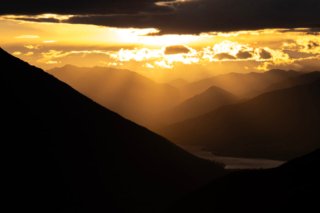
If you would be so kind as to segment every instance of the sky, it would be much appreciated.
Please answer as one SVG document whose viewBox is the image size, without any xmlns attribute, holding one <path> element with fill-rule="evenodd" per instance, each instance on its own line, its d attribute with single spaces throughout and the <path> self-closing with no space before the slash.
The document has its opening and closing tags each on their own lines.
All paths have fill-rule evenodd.
<svg viewBox="0 0 320 213">
<path fill-rule="evenodd" d="M 0 46 L 14 55 L 44 69 L 49 69 L 70 64 L 87 67 L 102 66 L 129 69 L 140 73 L 159 81 L 165 81 L 180 78 L 191 81 L 209 76 L 231 72 L 262 72 L 272 69 L 279 69 L 309 71 L 320 70 L 320 0 L 160 0 L 119 0 L 115 1 L 95 0 L 78 0 L 70 1 L 49 0 L 45 1 L 29 0 L 1 0 L 0 15 Z"/>
</svg>

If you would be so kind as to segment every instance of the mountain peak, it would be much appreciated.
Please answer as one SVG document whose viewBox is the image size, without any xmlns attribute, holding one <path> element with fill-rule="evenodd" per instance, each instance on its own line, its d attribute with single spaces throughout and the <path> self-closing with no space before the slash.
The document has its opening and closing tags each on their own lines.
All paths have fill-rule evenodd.
<svg viewBox="0 0 320 213">
<path fill-rule="evenodd" d="M 232 94 L 227 91 L 223 89 L 216 86 L 212 86 L 205 91 L 205 92 L 218 93 L 227 93 L 231 95 Z"/>
<path fill-rule="evenodd" d="M 186 100 L 169 111 L 164 117 L 168 123 L 173 123 L 180 122 L 184 120 L 200 116 L 212 111 L 220 107 L 233 104 L 237 101 L 237 97 L 225 90 L 215 86 L 211 86 L 211 87 L 204 91 L 204 92 L 194 96 Z"/>
</svg>

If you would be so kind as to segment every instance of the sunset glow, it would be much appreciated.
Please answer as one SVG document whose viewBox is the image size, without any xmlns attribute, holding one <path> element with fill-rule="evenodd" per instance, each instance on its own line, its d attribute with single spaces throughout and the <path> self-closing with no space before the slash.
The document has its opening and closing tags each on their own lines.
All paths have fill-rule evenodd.
<svg viewBox="0 0 320 213">
<path fill-rule="evenodd" d="M 319 212 L 320 136 L 320 0 L 106 0 L 0 0 L 0 27 L 1 127 L 5 163 L 3 172 L 5 201 L 11 212 L 58 213 L 66 212 L 93 213 L 172 213 L 189 212 L 198 213 L 221 212 Z"/>
<path fill-rule="evenodd" d="M 311 70 L 320 67 L 319 61 L 320 53 L 320 39 L 318 33 L 309 33 L 309 28 L 293 29 L 271 29 L 251 31 L 221 32 L 211 32 L 194 35 L 182 34 L 184 35 L 172 34 L 158 35 L 159 30 L 154 28 L 139 29 L 135 28 L 119 28 L 80 24 L 73 24 L 65 23 L 72 15 L 43 14 L 34 16 L 16 15 L 6 15 L 0 17 L 0 30 L 1 38 L 0 45 L 16 56 L 45 69 L 72 64 L 82 66 L 103 66 L 118 67 L 133 70 L 158 80 L 162 79 L 166 70 L 178 70 L 176 75 L 181 75 L 180 70 L 185 69 L 198 70 L 199 76 L 235 72 L 264 71 L 275 68 L 288 69 L 306 69 Z M 33 22 L 38 19 L 48 20 L 53 19 L 58 20 L 58 23 L 45 22 Z M 174 52 L 166 53 L 167 48 L 177 48 Z M 180 76 L 189 80 L 189 76 Z"/>
</svg>

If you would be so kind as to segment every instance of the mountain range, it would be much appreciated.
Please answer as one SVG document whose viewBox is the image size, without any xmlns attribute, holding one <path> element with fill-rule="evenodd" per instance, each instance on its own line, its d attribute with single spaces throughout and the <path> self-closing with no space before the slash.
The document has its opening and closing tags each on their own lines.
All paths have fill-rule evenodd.
<svg viewBox="0 0 320 213">
<path fill-rule="evenodd" d="M 306 212 L 319 211 L 318 194 L 320 187 L 319 178 L 320 150 L 318 125 L 320 120 L 320 86 L 319 73 L 315 72 L 291 77 L 269 87 L 268 92 L 248 100 L 239 101 L 233 94 L 214 86 L 179 105 L 181 113 L 184 105 L 185 116 L 201 114 L 212 108 L 211 112 L 172 125 L 163 130 L 164 135 L 178 143 L 203 145 L 205 149 L 217 154 L 247 157 L 263 157 L 286 160 L 293 159 L 278 168 L 259 170 L 227 171 L 223 169 L 223 165 L 200 159 L 184 151 L 166 139 L 126 119 L 91 100 L 51 75 L 12 56 L 0 49 L 2 103 L 0 107 L 1 111 L 1 131 L 3 158 L 2 174 L 4 186 L 2 190 L 5 195 L 2 203 L 12 212 L 24 211 L 57 213 L 72 212 L 89 213 L 115 212 L 119 213 L 134 212 L 140 213 L 175 212 Z"/>
<path fill-rule="evenodd" d="M 311 83 L 315 81 L 320 80 L 320 72 L 318 71 L 312 71 L 314 72 L 304 73 L 303 73 L 297 76 L 292 77 L 271 85 L 265 89 L 265 92 L 267 92 L 284 89 L 293 87 L 306 84 Z"/>
<path fill-rule="evenodd" d="M 263 94 L 253 99 L 236 104 L 223 107 L 203 115 L 168 126 L 159 132 L 176 143 L 184 145 L 195 145 L 203 147 L 208 150 L 217 155 L 255 158 L 266 158 L 283 160 L 287 160 L 307 153 L 312 151 L 320 146 L 320 134 L 318 126 L 320 122 L 320 81 L 317 80 L 310 83 L 271 92 Z"/>
<path fill-rule="evenodd" d="M 247 99 L 272 90 L 272 86 L 278 83 L 300 75 L 298 72 L 293 71 L 273 70 L 262 73 L 248 73 L 244 74 L 236 73 L 231 73 L 217 76 L 190 83 L 180 79 L 173 80 L 167 84 L 162 83 L 158 83 L 135 72 L 128 70 L 103 67 L 97 67 L 87 68 L 68 65 L 50 70 L 48 72 L 68 84 L 81 93 L 104 106 L 135 122 L 154 130 L 166 125 L 204 114 L 222 106 L 237 102 L 235 100 Z"/>
<path fill-rule="evenodd" d="M 272 85 L 285 80 L 291 77 L 294 77 L 300 75 L 299 72 L 294 71 L 274 70 L 270 70 L 270 71 L 258 73 L 257 72 L 245 73 L 230 73 L 216 76 L 191 83 L 187 85 L 182 89 L 181 94 L 185 97 L 191 97 L 195 95 L 203 92 L 209 88 L 215 86 L 225 90 L 233 94 L 239 98 L 243 99 L 247 99 L 264 93 L 265 89 Z"/>
</svg>

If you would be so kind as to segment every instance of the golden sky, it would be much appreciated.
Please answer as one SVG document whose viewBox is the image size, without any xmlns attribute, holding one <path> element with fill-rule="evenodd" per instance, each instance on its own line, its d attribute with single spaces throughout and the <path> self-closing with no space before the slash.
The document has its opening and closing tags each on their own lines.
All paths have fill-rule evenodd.
<svg viewBox="0 0 320 213">
<path fill-rule="evenodd" d="M 191 35 L 192 34 L 172 34 L 158 35 L 159 30 L 154 28 L 137 29 L 131 28 L 118 28 L 93 25 L 61 23 L 35 22 L 21 20 L 31 16 L 4 15 L 0 17 L 0 46 L 14 55 L 44 69 L 49 69 L 70 64 L 89 67 L 96 66 L 104 66 L 129 69 L 161 81 L 177 78 L 183 78 L 187 80 L 193 80 L 207 76 L 230 72 L 238 72 L 265 71 L 271 69 L 316 70 L 320 70 L 320 35 L 307 28 L 254 30 L 250 31 L 237 31 L 225 33 L 219 32 L 210 32 Z M 66 15 L 43 14 L 35 17 L 48 19 L 52 18 L 63 21 L 71 17 Z"/>
</svg>

